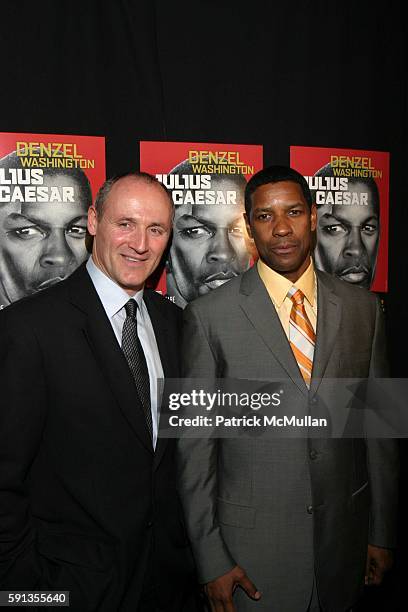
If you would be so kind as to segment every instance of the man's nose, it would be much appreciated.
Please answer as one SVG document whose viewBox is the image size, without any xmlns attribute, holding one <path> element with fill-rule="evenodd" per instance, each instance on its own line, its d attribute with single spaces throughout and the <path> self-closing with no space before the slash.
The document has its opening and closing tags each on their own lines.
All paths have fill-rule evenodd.
<svg viewBox="0 0 408 612">
<path fill-rule="evenodd" d="M 131 233 L 129 237 L 129 247 L 136 251 L 138 253 L 145 253 L 148 249 L 148 239 L 147 232 L 149 231 L 142 227 L 136 226 Z"/>
<path fill-rule="evenodd" d="M 350 257 L 359 258 L 363 253 L 365 248 L 361 238 L 360 227 L 352 227 L 347 237 L 346 243 L 343 252 L 344 257 Z"/>
<path fill-rule="evenodd" d="M 282 215 L 282 216 L 277 217 L 273 227 L 273 234 L 279 236 L 285 236 L 292 233 L 292 228 L 290 223 L 286 216 Z"/>
<path fill-rule="evenodd" d="M 53 229 L 43 243 L 44 246 L 43 251 L 40 257 L 40 265 L 43 267 L 48 267 L 52 266 L 59 267 L 64 267 L 71 263 L 73 259 L 73 254 L 66 240 L 65 234 L 65 230 L 60 228 L 56 229 Z"/>
<path fill-rule="evenodd" d="M 216 233 L 211 240 L 211 244 L 206 257 L 208 262 L 230 262 L 236 258 L 236 254 L 230 242 L 228 229 L 217 229 Z"/>
</svg>

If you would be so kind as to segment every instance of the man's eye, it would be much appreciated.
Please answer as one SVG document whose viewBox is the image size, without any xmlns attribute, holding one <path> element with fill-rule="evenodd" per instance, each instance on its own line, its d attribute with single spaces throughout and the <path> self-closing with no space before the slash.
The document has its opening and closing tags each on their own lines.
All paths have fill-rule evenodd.
<svg viewBox="0 0 408 612">
<path fill-rule="evenodd" d="M 269 213 L 261 213 L 256 216 L 257 220 L 264 221 L 269 220 L 271 216 Z"/>
<path fill-rule="evenodd" d="M 185 228 L 179 232 L 182 237 L 193 239 L 197 239 L 205 236 L 206 237 L 213 235 L 210 229 L 205 226 L 197 226 L 193 227 Z"/>
<path fill-rule="evenodd" d="M 332 224 L 334 225 L 329 225 L 322 227 L 322 230 L 326 233 L 330 235 L 339 234 L 343 234 L 347 232 L 346 228 L 343 225 L 339 224 Z"/>
<path fill-rule="evenodd" d="M 79 238 L 83 238 L 86 234 L 86 227 L 73 225 L 74 226 L 69 227 L 67 231 L 68 235 L 71 235 L 72 237 Z"/>
<path fill-rule="evenodd" d="M 366 234 L 371 235 L 377 232 L 378 231 L 378 227 L 375 225 L 368 224 L 364 224 L 361 228 L 362 231 Z"/>
<path fill-rule="evenodd" d="M 300 215 L 303 211 L 300 209 L 292 209 L 289 211 L 289 215 L 292 216 L 296 216 Z"/>
<path fill-rule="evenodd" d="M 24 227 L 12 230 L 8 232 L 8 234 L 21 240 L 25 240 L 42 239 L 47 234 L 37 226 L 27 226 L 29 227 Z"/>
<path fill-rule="evenodd" d="M 240 226 L 234 226 L 229 228 L 229 233 L 238 236 L 242 236 L 243 234 L 243 228 Z"/>
<path fill-rule="evenodd" d="M 164 234 L 165 232 L 165 231 L 162 227 L 156 226 L 155 227 L 151 227 L 150 230 L 151 233 L 156 236 L 160 236 Z"/>
</svg>

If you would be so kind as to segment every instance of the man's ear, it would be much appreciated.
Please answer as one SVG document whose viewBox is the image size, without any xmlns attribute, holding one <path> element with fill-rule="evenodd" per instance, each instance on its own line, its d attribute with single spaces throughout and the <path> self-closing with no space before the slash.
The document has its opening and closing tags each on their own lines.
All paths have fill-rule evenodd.
<svg viewBox="0 0 408 612">
<path fill-rule="evenodd" d="M 87 226 L 88 232 L 91 236 L 95 236 L 96 235 L 97 223 L 98 225 L 97 213 L 95 207 L 92 205 L 88 210 L 88 219 Z"/>
<path fill-rule="evenodd" d="M 311 207 L 311 216 L 310 220 L 311 226 L 311 231 L 315 231 L 317 226 L 317 210 L 316 205 L 314 202 Z"/>
<path fill-rule="evenodd" d="M 166 264 L 166 273 L 171 274 L 172 272 L 172 263 L 170 249 L 167 256 L 165 266 Z"/>
</svg>

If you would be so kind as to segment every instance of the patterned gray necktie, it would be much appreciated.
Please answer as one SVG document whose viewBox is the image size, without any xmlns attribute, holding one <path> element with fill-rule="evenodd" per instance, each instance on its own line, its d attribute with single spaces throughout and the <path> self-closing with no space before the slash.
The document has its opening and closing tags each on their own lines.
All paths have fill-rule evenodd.
<svg viewBox="0 0 408 612">
<path fill-rule="evenodd" d="M 153 441 L 153 428 L 150 398 L 150 385 L 148 369 L 144 352 L 137 333 L 137 302 L 133 299 L 131 299 L 125 304 L 126 316 L 122 331 L 122 349 L 125 356 L 134 379 L 135 384 L 143 409 L 149 433 Z"/>
</svg>

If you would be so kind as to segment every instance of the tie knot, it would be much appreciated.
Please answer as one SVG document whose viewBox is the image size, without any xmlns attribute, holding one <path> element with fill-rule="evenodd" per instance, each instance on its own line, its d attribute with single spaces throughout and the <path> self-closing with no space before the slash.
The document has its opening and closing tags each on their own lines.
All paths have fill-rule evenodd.
<svg viewBox="0 0 408 612">
<path fill-rule="evenodd" d="M 137 303 L 134 299 L 130 299 L 125 305 L 125 309 L 127 317 L 135 318 L 137 310 Z"/>
<path fill-rule="evenodd" d="M 302 305 L 304 301 L 304 297 L 305 297 L 302 291 L 293 286 L 290 290 L 289 289 L 288 295 L 294 304 Z"/>
</svg>

